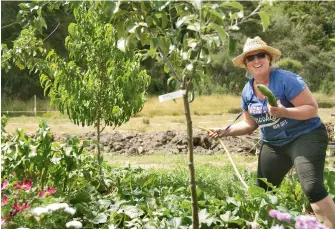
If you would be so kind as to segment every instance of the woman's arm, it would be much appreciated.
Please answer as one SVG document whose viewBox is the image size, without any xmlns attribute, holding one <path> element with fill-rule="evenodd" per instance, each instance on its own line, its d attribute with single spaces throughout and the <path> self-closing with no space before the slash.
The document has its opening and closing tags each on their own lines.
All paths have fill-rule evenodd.
<svg viewBox="0 0 335 229">
<path fill-rule="evenodd" d="M 259 127 L 258 126 L 254 119 L 253 119 L 247 111 L 244 111 L 243 116 L 243 121 L 241 121 L 231 126 L 229 129 L 225 130 L 225 128 L 214 129 L 210 129 L 214 132 L 212 133 L 211 133 L 208 135 L 214 138 L 220 138 L 224 136 L 238 136 L 243 135 L 250 134 L 255 130 Z"/>
<path fill-rule="evenodd" d="M 318 112 L 318 105 L 315 99 L 308 88 L 306 88 L 290 101 L 294 106 L 295 107 L 291 107 L 287 108 L 281 105 L 279 99 L 278 102 L 278 107 L 275 107 L 268 105 L 269 114 L 273 116 L 280 117 L 284 117 L 293 119 L 298 120 L 306 120 L 317 116 Z"/>
</svg>

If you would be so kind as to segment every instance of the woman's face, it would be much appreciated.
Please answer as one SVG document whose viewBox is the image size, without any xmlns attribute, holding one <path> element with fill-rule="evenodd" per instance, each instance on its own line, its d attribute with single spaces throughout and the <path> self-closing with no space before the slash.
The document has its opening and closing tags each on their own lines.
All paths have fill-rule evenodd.
<svg viewBox="0 0 335 229">
<path fill-rule="evenodd" d="M 245 58 L 245 62 L 246 66 L 249 71 L 254 77 L 261 76 L 268 74 L 270 74 L 269 73 L 271 69 L 270 62 L 271 64 L 271 57 L 269 54 L 262 50 L 255 50 L 257 51 L 253 51 L 247 54 Z"/>
</svg>

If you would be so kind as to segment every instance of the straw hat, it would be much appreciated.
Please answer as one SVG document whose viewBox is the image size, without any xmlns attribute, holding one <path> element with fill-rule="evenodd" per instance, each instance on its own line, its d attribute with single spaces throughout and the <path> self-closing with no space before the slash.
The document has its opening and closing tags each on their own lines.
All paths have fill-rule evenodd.
<svg viewBox="0 0 335 229">
<path fill-rule="evenodd" d="M 279 50 L 267 45 L 260 37 L 256 36 L 254 39 L 248 38 L 244 46 L 242 54 L 234 58 L 232 61 L 234 65 L 243 68 L 245 68 L 245 56 L 249 53 L 253 51 L 260 50 L 266 51 L 268 53 L 272 56 L 272 61 L 274 61 L 278 59 L 281 56 L 281 52 Z"/>
</svg>

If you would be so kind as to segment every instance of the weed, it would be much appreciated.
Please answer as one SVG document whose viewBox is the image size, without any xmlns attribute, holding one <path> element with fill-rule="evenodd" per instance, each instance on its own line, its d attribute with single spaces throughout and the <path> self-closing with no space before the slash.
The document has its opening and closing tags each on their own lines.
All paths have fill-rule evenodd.
<svg viewBox="0 0 335 229">
<path fill-rule="evenodd" d="M 143 124 L 149 125 L 150 123 L 150 119 L 148 118 L 143 118 L 142 120 Z"/>
</svg>

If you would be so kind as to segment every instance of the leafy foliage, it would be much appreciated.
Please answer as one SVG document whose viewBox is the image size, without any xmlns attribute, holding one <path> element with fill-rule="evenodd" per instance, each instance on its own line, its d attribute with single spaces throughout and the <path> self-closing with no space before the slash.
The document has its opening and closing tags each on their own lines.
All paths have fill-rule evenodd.
<svg viewBox="0 0 335 229">
<path fill-rule="evenodd" d="M 91 153 L 87 152 L 85 147 L 88 143 L 75 137 L 70 137 L 64 142 L 54 142 L 50 128 L 42 121 L 35 136 L 28 136 L 19 130 L 11 136 L 2 141 L 2 163 L 9 166 L 2 167 L 2 183 L 6 178 L 10 181 L 8 186 L 2 185 L 2 194 L 9 196 L 9 201 L 3 207 L 2 216 L 7 215 L 11 209 L 12 204 L 29 202 L 29 208 L 23 209 L 12 218 L 7 220 L 6 228 L 25 226 L 29 228 L 56 228 L 66 223 L 72 216 L 62 210 L 58 210 L 51 214 L 43 213 L 37 217 L 33 213 L 32 209 L 36 207 L 48 208 L 49 204 L 57 202 L 67 203 L 77 209 L 72 217 L 80 221 L 85 227 L 94 228 L 188 228 L 191 224 L 191 207 L 190 190 L 188 186 L 187 168 L 169 168 L 162 170 L 145 170 L 140 168 L 126 167 L 111 167 L 104 164 L 103 174 L 109 189 L 105 189 L 98 183 L 101 179 L 98 167 Z M 199 219 L 201 228 L 237 228 L 250 227 L 254 222 L 263 228 L 270 228 L 273 222 L 268 213 L 270 209 L 275 209 L 285 212 L 289 212 L 293 217 L 310 211 L 308 202 L 299 183 L 296 175 L 290 175 L 285 179 L 280 188 L 273 187 L 273 192 L 266 192 L 261 188 L 254 186 L 256 176 L 254 172 L 246 171 L 242 174 L 250 186 L 247 192 L 239 185 L 237 177 L 233 176 L 233 169 L 229 166 L 222 168 L 211 165 L 204 165 L 197 168 L 197 195 L 199 202 Z M 326 186 L 334 196 L 334 171 L 325 171 Z M 36 191 L 45 189 L 42 184 L 46 187 L 55 187 L 57 191 L 52 195 L 42 198 L 36 196 Z M 31 180 L 31 184 L 26 191 L 15 188 L 13 184 L 22 181 L 22 177 Z M 284 224 L 289 227 L 293 226 L 292 221 Z M 48 167 L 49 171 L 41 172 Z M 12 198 L 15 194 L 19 199 Z M 47 149 L 47 154 L 42 153 Z"/>
<path fill-rule="evenodd" d="M 90 142 L 84 141 L 80 144 L 78 138 L 70 136 L 64 144 L 60 144 L 53 142 L 53 137 L 47 124 L 43 121 L 41 121 L 35 137 L 30 137 L 26 135 L 22 129 L 18 129 L 13 136 L 8 135 L 3 139 L 1 148 L 2 156 L 2 162 L 7 166 L 1 166 L 1 170 L 2 177 L 12 178 L 14 174 L 16 179 L 22 180 L 24 178 L 30 179 L 35 183 L 39 183 L 39 188 L 43 189 L 48 186 L 56 187 L 59 191 L 68 192 L 73 192 L 78 188 L 77 184 L 83 184 L 88 181 L 79 178 L 78 175 L 88 179 L 90 183 L 98 182 L 92 178 L 98 169 L 93 160 L 92 162 L 93 155 L 83 152 L 84 147 L 88 146 Z"/>
<path fill-rule="evenodd" d="M 130 116 L 140 111 L 143 106 L 145 91 L 149 83 L 149 77 L 146 72 L 140 69 L 138 58 L 130 53 L 126 55 L 116 48 L 115 31 L 111 24 L 106 23 L 101 11 L 96 8 L 86 11 L 84 2 L 83 5 L 76 10 L 74 15 L 78 23 L 69 24 L 69 35 L 66 39 L 65 43 L 67 48 L 70 60 L 66 61 L 59 57 L 53 50 L 48 53 L 47 58 L 50 73 L 41 75 L 41 83 L 51 99 L 51 103 L 55 106 L 63 113 L 67 113 L 74 123 L 83 125 L 91 125 L 101 119 L 105 125 L 112 126 L 118 126 L 129 120 Z"/>
</svg>

